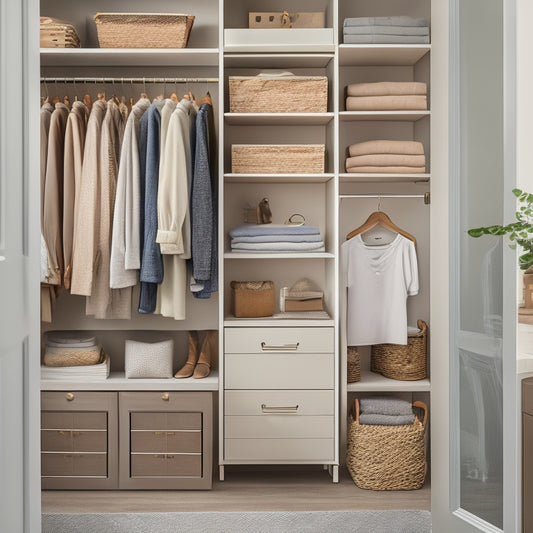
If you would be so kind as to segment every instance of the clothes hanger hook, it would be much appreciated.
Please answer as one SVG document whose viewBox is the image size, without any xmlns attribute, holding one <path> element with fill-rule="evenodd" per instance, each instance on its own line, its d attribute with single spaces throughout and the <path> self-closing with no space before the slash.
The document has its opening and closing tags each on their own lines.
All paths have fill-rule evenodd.
<svg viewBox="0 0 533 533">
<path fill-rule="evenodd" d="M 380 193 L 378 196 L 378 203 L 377 210 L 378 212 L 381 211 L 381 204 L 382 198 Z"/>
</svg>

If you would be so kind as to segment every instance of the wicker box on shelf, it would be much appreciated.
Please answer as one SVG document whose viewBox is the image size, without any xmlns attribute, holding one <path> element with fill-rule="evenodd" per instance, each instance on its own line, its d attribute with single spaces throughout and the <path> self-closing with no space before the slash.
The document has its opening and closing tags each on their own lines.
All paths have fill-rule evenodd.
<svg viewBox="0 0 533 533">
<path fill-rule="evenodd" d="M 328 79 L 324 76 L 289 76 L 281 78 L 259 77 L 229 76 L 229 91 L 230 113 L 312 113 L 327 112 L 328 86 Z"/>
<path fill-rule="evenodd" d="M 347 383 L 352 383 L 360 381 L 361 377 L 361 370 L 360 355 L 356 347 L 350 346 L 347 349 Z"/>
<path fill-rule="evenodd" d="M 414 402 L 413 406 L 418 413 L 414 423 L 409 425 L 388 426 L 382 425 L 367 425 L 359 423 L 359 401 L 355 399 L 354 417 L 350 416 L 348 435 L 348 444 L 346 460 L 347 467 L 354 482 L 359 488 L 374 490 L 416 490 L 423 486 L 426 474 L 425 429 L 427 418 L 427 406 L 422 402 Z"/>
<path fill-rule="evenodd" d="M 47 17 L 40 17 L 40 48 L 78 48 L 82 46 L 76 29 L 73 25 L 55 18 Z"/>
<path fill-rule="evenodd" d="M 232 281 L 230 285 L 232 290 L 232 312 L 236 318 L 256 318 L 272 316 L 274 314 L 275 298 L 274 283 L 271 281 Z"/>
<path fill-rule="evenodd" d="M 371 371 L 379 373 L 388 378 L 399 380 L 411 381 L 425 379 L 427 375 L 427 324 L 419 319 L 417 323 L 420 333 L 408 334 L 408 345 L 382 344 L 371 346 Z"/>
<path fill-rule="evenodd" d="M 96 24 L 99 44 L 100 48 L 186 48 L 191 29 L 195 18 L 193 15 L 179 14 L 118 13 L 97 13 L 94 18 Z"/>
<path fill-rule="evenodd" d="M 312 144 L 300 145 L 293 144 L 287 145 L 272 145 L 234 144 L 232 148 L 232 173 L 254 174 L 323 173 L 325 164 L 325 145 L 316 145 Z"/>
</svg>

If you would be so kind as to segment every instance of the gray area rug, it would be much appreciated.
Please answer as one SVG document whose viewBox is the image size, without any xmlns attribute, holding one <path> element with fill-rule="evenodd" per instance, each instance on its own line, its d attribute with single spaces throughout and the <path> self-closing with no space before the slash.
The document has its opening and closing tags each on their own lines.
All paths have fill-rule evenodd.
<svg viewBox="0 0 533 533">
<path fill-rule="evenodd" d="M 51 513 L 42 515 L 43 533 L 190 533 L 281 533 L 308 532 L 319 533 L 323 532 L 370 533 L 427 533 L 431 531 L 431 515 L 429 511 L 409 510 L 400 511 L 320 511 L 298 512 L 205 512 L 153 513 L 103 513 L 73 514 Z"/>
</svg>

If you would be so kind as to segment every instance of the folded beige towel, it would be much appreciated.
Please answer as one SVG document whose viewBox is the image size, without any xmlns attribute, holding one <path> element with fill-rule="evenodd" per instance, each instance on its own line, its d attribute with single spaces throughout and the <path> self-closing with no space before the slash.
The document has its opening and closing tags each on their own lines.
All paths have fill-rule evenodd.
<svg viewBox="0 0 533 533">
<path fill-rule="evenodd" d="M 400 166 L 396 167 L 388 166 L 368 166 L 366 167 L 352 167 L 346 170 L 349 173 L 364 173 L 403 174 L 417 174 L 425 172 L 425 167 L 412 167 Z"/>
<path fill-rule="evenodd" d="M 424 155 L 424 148 L 421 142 L 415 141 L 382 140 L 373 140 L 357 143 L 349 146 L 349 155 L 352 157 L 369 154 L 396 154 L 419 155 Z"/>
<path fill-rule="evenodd" d="M 424 95 L 396 95 L 392 96 L 348 96 L 346 99 L 346 111 L 370 111 L 393 110 L 427 110 L 427 97 Z"/>
<path fill-rule="evenodd" d="M 412 166 L 416 167 L 421 166 L 425 166 L 425 156 L 423 155 L 386 154 L 369 154 L 367 155 L 363 155 L 347 158 L 346 163 L 346 168 L 368 166 Z"/>
<path fill-rule="evenodd" d="M 356 83 L 348 85 L 346 89 L 346 94 L 351 97 L 370 96 L 410 95 L 427 95 L 427 88 L 426 83 L 418 82 L 375 82 L 373 83 Z"/>
</svg>

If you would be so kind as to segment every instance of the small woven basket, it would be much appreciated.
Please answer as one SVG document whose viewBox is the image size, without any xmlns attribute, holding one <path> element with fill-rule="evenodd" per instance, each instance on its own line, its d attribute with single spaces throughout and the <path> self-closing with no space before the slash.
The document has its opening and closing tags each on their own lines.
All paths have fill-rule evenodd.
<svg viewBox="0 0 533 533">
<path fill-rule="evenodd" d="M 389 426 L 379 425 L 365 425 L 359 423 L 359 403 L 357 398 L 354 407 L 355 419 L 350 415 L 348 438 L 348 445 L 346 461 L 348 469 L 353 480 L 359 488 L 374 490 L 416 490 L 423 486 L 427 469 L 425 453 L 425 429 L 427 418 L 427 406 L 422 402 L 414 402 L 413 407 L 420 412 L 412 425 Z"/>
<path fill-rule="evenodd" d="M 232 281 L 230 285 L 232 290 L 232 307 L 233 313 L 236 318 L 257 318 L 270 316 L 274 315 L 275 298 L 273 281 Z"/>
<path fill-rule="evenodd" d="M 427 324 L 422 320 L 418 320 L 417 325 L 421 332 L 408 335 L 408 345 L 385 344 L 373 345 L 371 349 L 371 371 L 379 373 L 388 378 L 399 380 L 411 381 L 425 379 L 427 376 Z"/>
<path fill-rule="evenodd" d="M 360 381 L 361 377 L 361 370 L 360 355 L 356 347 L 349 346 L 347 350 L 347 382 L 352 383 Z"/>
<path fill-rule="evenodd" d="M 40 48 L 80 48 L 81 46 L 80 40 L 76 29 L 72 24 L 50 17 L 40 17 Z"/>
<path fill-rule="evenodd" d="M 99 44 L 100 48 L 185 48 L 195 19 L 194 15 L 178 14 L 116 13 L 97 13 L 94 18 L 96 24 Z"/>
</svg>

